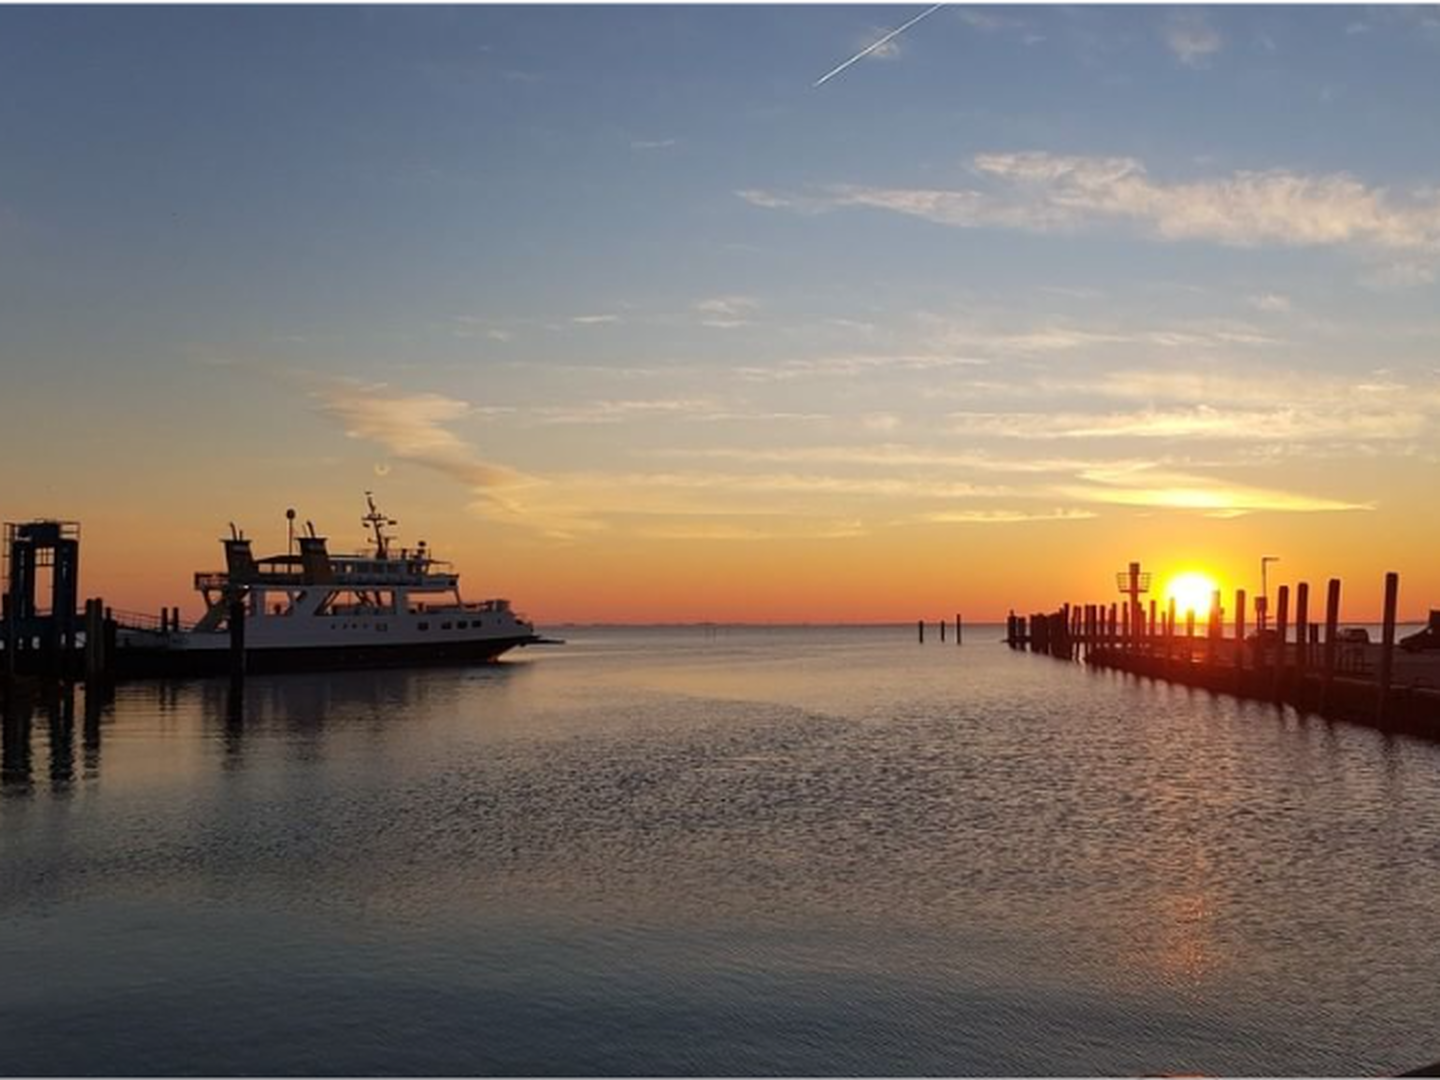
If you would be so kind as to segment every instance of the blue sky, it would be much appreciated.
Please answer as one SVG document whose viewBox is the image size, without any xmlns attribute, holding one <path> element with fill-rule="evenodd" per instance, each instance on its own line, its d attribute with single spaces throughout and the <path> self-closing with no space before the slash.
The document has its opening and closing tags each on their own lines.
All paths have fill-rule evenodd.
<svg viewBox="0 0 1440 1080">
<path fill-rule="evenodd" d="M 278 495 L 335 508 L 378 473 L 496 528 L 504 543 L 633 544 L 810 538 L 852 541 L 854 556 L 933 530 L 1178 516 L 1191 529 L 1242 517 L 1317 519 L 1351 541 L 1432 490 L 1440 397 L 1436 284 L 1440 242 L 1440 17 L 1427 8 L 947 6 L 817 89 L 815 80 L 922 6 L 0 8 L 0 362 L 7 382 L 0 449 L 12 456 L 53 430 L 58 415 L 124 454 L 98 454 L 82 440 L 14 479 L 7 518 L 108 499 L 127 491 L 138 514 L 183 485 L 206 516 L 270 510 Z"/>
</svg>

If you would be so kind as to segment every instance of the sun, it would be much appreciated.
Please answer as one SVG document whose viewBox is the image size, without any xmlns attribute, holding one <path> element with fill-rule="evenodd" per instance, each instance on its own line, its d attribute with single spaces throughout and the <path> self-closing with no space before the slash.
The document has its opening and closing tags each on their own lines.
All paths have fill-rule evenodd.
<svg viewBox="0 0 1440 1080">
<path fill-rule="evenodd" d="M 1208 575 L 1198 572 L 1186 572 L 1171 579 L 1167 584 L 1165 590 L 1166 601 L 1174 599 L 1178 618 L 1184 618 L 1186 611 L 1193 610 L 1198 621 L 1208 617 L 1212 601 L 1212 595 L 1218 588 L 1217 582 Z"/>
</svg>

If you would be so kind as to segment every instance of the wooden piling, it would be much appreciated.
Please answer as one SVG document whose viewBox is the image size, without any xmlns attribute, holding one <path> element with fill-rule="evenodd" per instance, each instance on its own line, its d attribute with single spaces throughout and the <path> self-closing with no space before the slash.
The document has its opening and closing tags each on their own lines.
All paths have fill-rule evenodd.
<svg viewBox="0 0 1440 1080">
<path fill-rule="evenodd" d="M 1223 609 L 1220 590 L 1216 589 L 1212 591 L 1207 630 L 1207 663 L 1213 666 L 1217 661 L 1221 634 Z"/>
<path fill-rule="evenodd" d="M 1335 671 L 1337 655 L 1338 618 L 1340 602 L 1341 582 L 1339 578 L 1333 578 L 1328 581 L 1327 594 L 1325 642 L 1324 640 L 1320 711 L 1324 712 L 1329 706 Z"/>
<path fill-rule="evenodd" d="M 1296 588 L 1296 611 L 1295 616 L 1296 638 L 1296 666 L 1301 687 L 1303 688 L 1305 674 L 1308 664 L 1308 594 L 1309 590 L 1307 582 L 1299 582 Z"/>
<path fill-rule="evenodd" d="M 98 599 L 86 599 L 84 611 L 85 649 L 84 671 L 87 686 L 102 677 L 106 670 L 105 650 L 104 613 L 103 602 Z"/>
<path fill-rule="evenodd" d="M 1286 683 L 1288 665 L 1287 650 L 1289 606 L 1289 585 L 1281 585 L 1278 590 L 1276 621 L 1276 659 L 1274 667 L 1273 698 L 1277 703 L 1282 702 Z"/>
<path fill-rule="evenodd" d="M 1377 707 L 1377 724 L 1383 727 L 1387 721 L 1392 681 L 1396 626 L 1398 591 L 1398 573 L 1388 572 L 1385 577 L 1384 607 Z"/>
<path fill-rule="evenodd" d="M 1235 668 L 1243 670 L 1244 663 L 1246 625 L 1246 609 L 1247 595 L 1245 589 L 1237 589 L 1235 600 L 1235 644 L 1233 661 Z"/>
<path fill-rule="evenodd" d="M 233 678 L 243 678 L 246 673 L 246 661 L 245 630 L 246 622 L 245 601 L 243 597 L 235 596 L 229 600 L 228 617 L 230 673 Z"/>
</svg>

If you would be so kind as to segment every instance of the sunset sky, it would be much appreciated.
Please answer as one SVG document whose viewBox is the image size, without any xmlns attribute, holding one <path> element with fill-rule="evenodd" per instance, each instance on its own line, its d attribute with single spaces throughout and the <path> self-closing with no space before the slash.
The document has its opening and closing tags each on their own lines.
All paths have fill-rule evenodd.
<svg viewBox="0 0 1440 1080">
<path fill-rule="evenodd" d="M 1280 556 L 1270 583 L 1342 576 L 1351 618 L 1378 613 L 1383 571 L 1400 571 L 1402 617 L 1440 606 L 1440 15 L 1435 8 L 945 6 L 817 88 L 816 80 L 924 7 L 0 8 L 0 519 L 60 516 L 84 523 L 83 590 L 130 609 L 191 602 L 190 572 L 220 564 L 219 538 L 233 520 L 266 548 L 283 548 L 287 506 L 348 550 L 362 543 L 363 491 L 460 568 L 469 598 L 503 594 L 539 621 L 861 621 L 1003 614 L 1068 600 L 1114 600 L 1114 573 L 1135 558 L 1162 577 L 1194 568 L 1256 592 L 1261 554 Z"/>
</svg>

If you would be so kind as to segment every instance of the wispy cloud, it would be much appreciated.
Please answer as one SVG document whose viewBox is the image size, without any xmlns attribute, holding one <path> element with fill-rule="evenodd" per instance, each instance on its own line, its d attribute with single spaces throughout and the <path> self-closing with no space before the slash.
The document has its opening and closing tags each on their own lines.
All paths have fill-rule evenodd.
<svg viewBox="0 0 1440 1080">
<path fill-rule="evenodd" d="M 574 405 L 540 406 L 528 410 L 528 415 L 544 423 L 561 424 L 610 424 L 638 418 L 656 418 L 662 416 L 708 416 L 722 410 L 712 398 L 674 398 L 640 400 L 601 400 Z"/>
<path fill-rule="evenodd" d="M 1208 66 L 1213 56 L 1221 50 L 1223 42 L 1218 32 L 1210 26 L 1202 12 L 1194 9 L 1180 9 L 1171 14 L 1167 19 L 1162 32 L 1164 42 L 1174 56 L 1183 64 L 1192 68 L 1202 68 Z"/>
<path fill-rule="evenodd" d="M 736 194 L 757 206 L 813 213 L 850 208 L 870 208 L 908 215 L 959 228 L 1008 228 L 1036 232 L 1074 232 L 1108 225 L 1130 227 L 1148 238 L 1170 241 L 1207 241 L 1229 246 L 1352 247 L 1372 257 L 1405 258 L 1429 267 L 1440 254 L 1440 189 L 1422 188 L 1403 196 L 1365 183 L 1345 173 L 1309 175 L 1281 169 L 1237 172 L 1220 178 L 1171 183 L 1153 178 L 1143 163 L 1133 158 L 1068 156 L 1037 152 L 977 154 L 970 166 L 981 186 L 928 189 L 830 185 L 804 196 L 745 189 Z"/>
<path fill-rule="evenodd" d="M 1093 470 L 1081 475 L 1081 482 L 1060 489 L 1066 497 L 1077 500 L 1124 506 L 1199 512 L 1207 516 L 1230 517 L 1257 511 L 1294 512 L 1328 512 L 1372 509 L 1366 504 L 1232 483 L 1216 479 L 1144 467 L 1118 470 Z"/>
<path fill-rule="evenodd" d="M 1281 294 L 1271 293 L 1264 293 L 1247 297 L 1248 305 L 1258 311 L 1269 313 L 1286 313 L 1290 311 L 1292 306 L 1290 298 Z"/>
<path fill-rule="evenodd" d="M 864 535 L 869 531 L 862 520 L 855 518 L 815 518 L 773 515 L 763 520 L 726 518 L 715 520 L 676 519 L 637 522 L 632 531 L 642 538 L 659 540 L 745 542 L 783 540 L 808 540 L 845 539 Z"/>
<path fill-rule="evenodd" d="M 381 384 L 362 384 L 335 379 L 314 392 L 317 410 L 341 424 L 347 436 L 376 443 L 394 458 L 439 472 L 462 482 L 481 495 L 499 498 L 502 490 L 523 485 L 530 479 L 516 470 L 483 460 L 476 447 L 457 436 L 449 427 L 472 413 L 470 403 L 433 393 L 406 393 Z"/>
<path fill-rule="evenodd" d="M 1022 329 L 999 329 L 935 316 L 929 320 L 929 340 L 948 347 L 991 358 L 1019 355 L 1037 355 L 1061 352 L 1092 351 L 1123 346 L 1137 346 L 1152 350 L 1224 350 L 1279 345 L 1279 339 L 1248 324 L 1237 322 L 1194 322 L 1165 326 L 1082 325 L 1058 319 L 1044 319 Z"/>
<path fill-rule="evenodd" d="M 1071 439 L 1220 440 L 1259 442 L 1321 441 L 1331 439 L 1400 440 L 1414 438 L 1426 428 L 1427 416 L 1420 410 L 1407 411 L 1278 407 L 1271 409 L 1239 409 L 1202 404 L 1183 408 L 1147 408 L 1133 412 L 1091 413 L 998 413 L 964 412 L 952 414 L 957 432 L 1031 440 Z"/>
<path fill-rule="evenodd" d="M 1024 29 L 1028 24 L 1022 20 L 999 14 L 999 10 L 1007 10 L 991 5 L 983 7 L 962 7 L 954 9 L 954 15 L 969 28 L 983 32 L 990 33 L 1014 29 Z"/>
<path fill-rule="evenodd" d="M 729 329 L 750 325 L 752 316 L 759 306 L 759 301 L 752 297 L 735 295 L 728 295 L 700 300 L 693 305 L 693 310 L 700 318 L 701 325 L 712 328 Z"/>
<path fill-rule="evenodd" d="M 1092 519 L 1098 516 L 1095 511 L 1073 508 L 1058 508 L 1048 511 L 1032 511 L 1008 509 L 980 509 L 943 511 L 922 515 L 920 520 L 934 523 L 975 524 L 1008 524 L 1049 521 L 1071 521 Z"/>
<path fill-rule="evenodd" d="M 781 382 L 811 377 L 846 378 L 867 373 L 894 372 L 919 372 L 986 366 L 990 361 L 978 357 L 924 353 L 903 353 L 895 354 L 875 353 L 785 359 L 767 366 L 749 365 L 736 369 L 741 378 L 757 382 Z"/>
<path fill-rule="evenodd" d="M 856 466 L 906 470 L 931 469 L 952 474 L 957 470 L 1000 473 L 1073 475 L 1091 469 L 1121 469 L 1133 467 L 1138 463 L 1130 459 L 1086 459 L 1059 457 L 1025 458 L 1009 453 L 1002 456 L 974 451 L 953 451 L 926 445 L 888 444 L 749 447 L 721 447 L 666 450 L 662 456 L 790 465 Z"/>
</svg>

